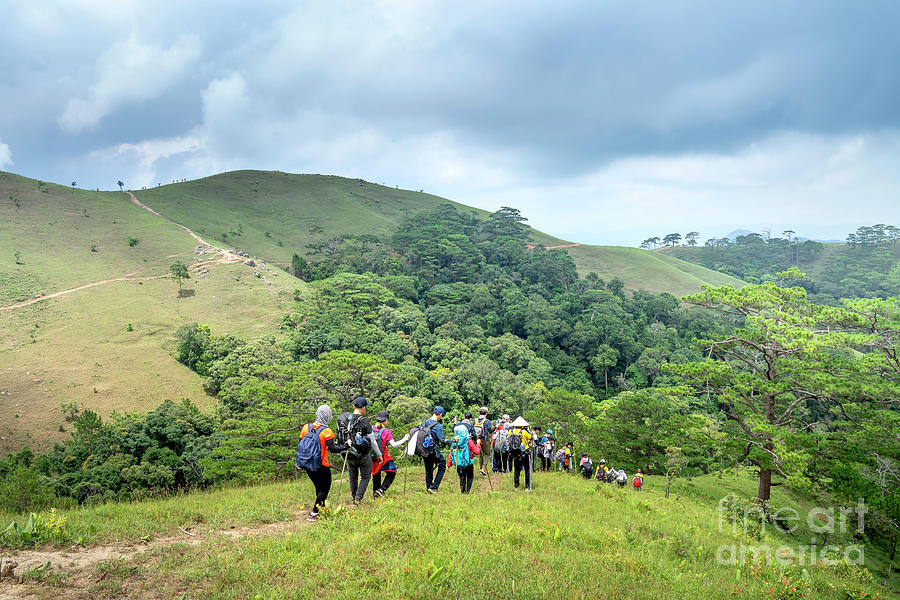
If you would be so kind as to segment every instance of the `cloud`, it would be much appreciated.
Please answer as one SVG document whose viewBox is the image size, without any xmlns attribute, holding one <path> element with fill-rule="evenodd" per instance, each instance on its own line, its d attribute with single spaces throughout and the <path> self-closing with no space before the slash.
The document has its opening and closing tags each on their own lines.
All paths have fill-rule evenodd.
<svg viewBox="0 0 900 600">
<path fill-rule="evenodd" d="M 2 139 L 0 139 L 0 169 L 13 165 L 12 157 L 10 148 L 8 144 L 2 142 Z"/>
<path fill-rule="evenodd" d="M 102 54 L 97 62 L 98 78 L 89 88 L 87 95 L 70 99 L 58 121 L 61 128 L 69 133 L 76 133 L 95 126 L 105 117 L 124 104 L 149 100 L 160 96 L 185 72 L 186 68 L 200 56 L 201 48 L 198 36 L 192 35 L 183 35 L 167 49 L 141 40 L 133 33 L 128 38 L 118 41 Z"/>
</svg>

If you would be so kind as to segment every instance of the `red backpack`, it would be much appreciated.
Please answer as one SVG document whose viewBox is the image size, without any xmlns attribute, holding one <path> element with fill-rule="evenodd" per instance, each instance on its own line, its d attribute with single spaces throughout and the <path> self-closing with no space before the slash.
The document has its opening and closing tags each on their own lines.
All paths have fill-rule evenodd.
<svg viewBox="0 0 900 600">
<path fill-rule="evenodd" d="M 641 488 L 642 484 L 642 477 L 640 476 L 636 476 L 633 481 L 633 486 L 636 488 Z"/>
</svg>

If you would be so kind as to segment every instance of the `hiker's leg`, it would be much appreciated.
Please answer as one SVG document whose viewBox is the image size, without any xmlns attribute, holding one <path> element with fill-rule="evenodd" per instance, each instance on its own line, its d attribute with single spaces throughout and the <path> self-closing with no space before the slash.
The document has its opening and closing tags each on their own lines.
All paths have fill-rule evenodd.
<svg viewBox="0 0 900 600">
<path fill-rule="evenodd" d="M 358 485 L 359 469 L 359 465 L 351 461 L 347 461 L 347 467 L 349 483 L 349 487 L 352 497 L 355 498 Z"/>
<path fill-rule="evenodd" d="M 465 473 L 466 480 L 465 485 L 465 493 L 469 493 L 471 489 L 474 479 L 474 464 L 467 467 L 466 466 Z"/>
<path fill-rule="evenodd" d="M 384 475 L 384 482 L 380 486 L 380 490 L 384 493 L 387 491 L 393 482 L 396 476 L 396 472 L 391 471 L 387 471 Z"/>
<path fill-rule="evenodd" d="M 380 469 L 378 472 L 373 474 L 373 495 L 377 491 L 381 489 L 382 485 L 382 472 Z"/>
<path fill-rule="evenodd" d="M 525 485 L 526 489 L 531 489 L 532 485 L 531 460 L 531 455 L 526 455 L 524 461 L 526 462 L 523 466 L 525 474 Z"/>
<path fill-rule="evenodd" d="M 330 490 L 332 480 L 330 467 L 323 467 L 315 471 L 308 471 L 308 474 L 314 486 L 316 492 L 316 496 L 313 508 L 311 513 L 318 513 L 320 507 L 324 506 Z"/>
<path fill-rule="evenodd" d="M 354 494 L 354 499 L 357 503 L 363 500 L 366 490 L 372 477 L 372 465 L 371 461 L 365 460 L 359 467 L 359 474 L 360 478 L 358 488 Z"/>
<path fill-rule="evenodd" d="M 433 473 L 435 465 L 434 460 L 430 457 L 424 458 L 425 474 L 425 478 L 426 488 L 431 488 L 433 483 Z"/>
<path fill-rule="evenodd" d="M 513 475 L 514 487 L 519 488 L 521 465 L 521 458 L 517 456 L 513 460 L 514 468 Z"/>
<path fill-rule="evenodd" d="M 466 477 L 464 468 L 458 467 L 457 472 L 459 480 L 460 491 L 464 494 L 466 492 L 465 487 L 465 477 Z"/>
<path fill-rule="evenodd" d="M 438 455 L 436 464 L 437 468 L 437 472 L 434 478 L 433 485 L 433 489 L 437 490 L 439 488 L 441 481 L 446 469 L 445 462 L 442 456 Z"/>
</svg>

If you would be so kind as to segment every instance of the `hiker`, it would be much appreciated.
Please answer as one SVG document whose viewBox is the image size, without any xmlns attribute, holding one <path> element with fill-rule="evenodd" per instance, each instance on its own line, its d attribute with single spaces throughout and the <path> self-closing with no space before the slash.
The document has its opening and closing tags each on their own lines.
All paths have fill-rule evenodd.
<svg viewBox="0 0 900 600">
<path fill-rule="evenodd" d="M 373 487 L 374 498 L 383 497 L 395 479 L 397 469 L 394 460 L 389 451 L 388 446 L 395 448 L 403 445 L 409 440 L 409 434 L 405 435 L 401 440 L 395 441 L 390 430 L 386 427 L 389 416 L 388 411 L 382 410 L 375 417 L 376 422 L 373 431 L 381 449 L 382 456 L 381 460 L 372 459 Z M 382 483 L 382 473 L 384 473 L 384 480 Z"/>
<path fill-rule="evenodd" d="M 451 444 L 451 450 L 448 459 L 448 466 L 455 465 L 459 477 L 461 493 L 466 494 L 470 492 L 474 477 L 474 456 L 481 456 L 481 440 L 471 437 L 469 429 L 465 423 L 461 423 L 454 428 L 454 438 Z"/>
<path fill-rule="evenodd" d="M 499 471 L 506 474 L 510 471 L 509 450 L 509 432 L 511 428 L 510 421 L 511 420 L 508 414 L 504 414 L 496 428 L 492 439 L 493 445 L 493 451 L 495 458 L 495 471 Z"/>
<path fill-rule="evenodd" d="M 568 473 L 572 472 L 571 471 L 571 466 L 572 458 L 574 450 L 573 448 L 574 444 L 572 441 L 568 441 L 565 445 L 563 452 L 563 459 L 560 464 L 560 470 L 564 470 Z"/>
<path fill-rule="evenodd" d="M 616 481 L 619 487 L 624 487 L 627 482 L 627 475 L 624 469 L 619 469 L 616 474 Z"/>
<path fill-rule="evenodd" d="M 519 488 L 520 474 L 523 469 L 525 472 L 525 490 L 532 490 L 531 449 L 533 437 L 531 433 L 528 429 L 529 425 L 521 415 L 512 424 L 512 428 L 509 433 L 509 454 L 513 460 L 514 470 L 513 474 L 514 488 Z"/>
<path fill-rule="evenodd" d="M 360 505 L 372 476 L 372 467 L 373 463 L 370 453 L 380 462 L 382 458 L 381 448 L 374 436 L 373 429 L 369 420 L 365 415 L 368 403 L 364 397 L 357 397 L 353 402 L 353 414 L 345 413 L 338 418 L 338 427 L 342 437 L 346 436 L 348 445 L 347 466 L 350 490 L 354 505 Z"/>
<path fill-rule="evenodd" d="M 482 449 L 486 443 L 492 427 L 491 421 L 487 418 L 488 408 L 483 405 L 479 410 L 479 416 L 474 419 L 473 424 L 473 428 L 475 436 L 482 445 Z M 482 476 L 486 476 L 485 463 L 485 454 L 483 451 L 479 453 L 479 460 L 480 472 Z"/>
<path fill-rule="evenodd" d="M 426 493 L 437 494 L 442 479 L 446 469 L 443 458 L 439 447 L 446 444 L 443 427 L 441 422 L 445 414 L 444 409 L 440 406 L 435 406 L 432 416 L 424 421 L 418 433 L 416 453 L 424 458 L 425 468 Z M 438 473 L 434 473 L 436 467 Z"/>
<path fill-rule="evenodd" d="M 466 426 L 469 431 L 469 438 L 475 438 L 475 433 L 472 413 L 467 411 L 464 416 L 462 423 Z"/>
<path fill-rule="evenodd" d="M 642 481 L 643 477 L 640 469 L 638 469 L 632 483 L 635 491 L 640 492 L 642 489 Z"/>
<path fill-rule="evenodd" d="M 594 472 L 593 469 L 593 464 L 591 459 L 585 451 L 581 456 L 580 464 L 580 468 L 582 475 L 585 479 L 590 479 Z"/>
<path fill-rule="evenodd" d="M 541 457 L 541 466 L 543 471 L 550 471 L 551 469 L 554 453 L 555 438 L 553 436 L 553 431 L 548 428 L 547 433 L 544 437 L 543 448 L 543 453 Z"/>
<path fill-rule="evenodd" d="M 316 494 L 313 507 L 306 520 L 314 523 L 319 517 L 319 509 L 324 506 L 331 488 L 332 480 L 331 469 L 328 452 L 337 453 L 347 452 L 347 447 L 339 445 L 335 442 L 335 432 L 328 427 L 333 415 L 331 408 L 326 405 L 320 405 L 316 411 L 314 423 L 304 425 L 300 433 L 295 466 L 298 470 L 305 470 L 313 484 Z M 312 441 L 310 429 L 313 435 L 317 434 L 318 440 Z M 305 438 L 309 439 L 304 443 Z"/>
<path fill-rule="evenodd" d="M 539 470 L 539 462 L 538 460 L 539 456 L 543 451 L 542 441 L 545 437 L 540 426 L 534 426 L 532 433 L 531 458 L 532 471 Z"/>
</svg>

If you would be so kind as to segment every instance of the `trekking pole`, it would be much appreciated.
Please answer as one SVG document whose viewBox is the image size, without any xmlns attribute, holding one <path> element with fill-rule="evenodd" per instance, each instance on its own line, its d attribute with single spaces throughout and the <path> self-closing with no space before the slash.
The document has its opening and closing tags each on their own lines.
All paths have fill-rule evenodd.
<svg viewBox="0 0 900 600">
<path fill-rule="evenodd" d="M 342 479 L 345 467 L 346 467 L 347 459 L 346 454 L 344 457 L 343 455 L 342 467 L 341 472 L 338 483 L 338 495 L 339 493 L 339 486 Z M 348 482 L 348 489 L 349 487 L 349 480 Z M 348 473 L 348 477 L 349 479 L 349 475 Z"/>
</svg>

